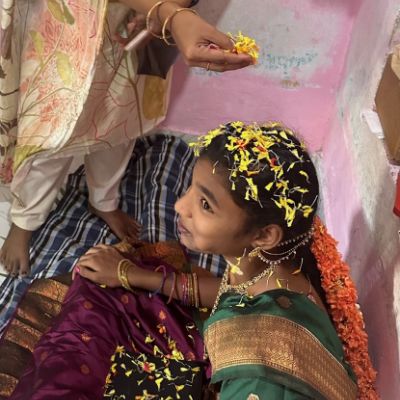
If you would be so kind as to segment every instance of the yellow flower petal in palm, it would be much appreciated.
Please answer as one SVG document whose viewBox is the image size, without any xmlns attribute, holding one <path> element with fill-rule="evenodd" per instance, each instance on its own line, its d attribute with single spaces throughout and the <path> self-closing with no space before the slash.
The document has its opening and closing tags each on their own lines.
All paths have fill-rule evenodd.
<svg viewBox="0 0 400 400">
<path fill-rule="evenodd" d="M 234 52 L 238 54 L 246 54 L 252 57 L 255 63 L 258 61 L 259 55 L 259 47 L 256 43 L 254 39 L 243 35 L 241 31 L 235 36 L 228 34 L 234 42 Z"/>
</svg>

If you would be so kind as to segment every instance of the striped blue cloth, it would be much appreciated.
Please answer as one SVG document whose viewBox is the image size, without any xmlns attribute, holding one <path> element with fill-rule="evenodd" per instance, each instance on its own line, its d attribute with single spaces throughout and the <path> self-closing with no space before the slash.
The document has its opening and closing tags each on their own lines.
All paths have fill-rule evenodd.
<svg viewBox="0 0 400 400">
<path fill-rule="evenodd" d="M 173 203 L 184 193 L 190 182 L 194 159 L 193 153 L 182 139 L 159 134 L 137 140 L 127 171 L 121 183 L 121 209 L 133 216 L 142 224 L 141 239 L 145 241 L 154 242 L 177 239 L 176 216 Z M 88 211 L 88 194 L 83 165 L 75 173 L 70 175 L 64 195 L 41 229 L 36 232 L 32 240 L 31 257 L 31 275 L 23 279 L 7 278 L 0 287 L 0 335 L 4 330 L 5 326 L 12 315 L 31 281 L 38 278 L 52 277 L 70 272 L 79 257 L 91 247 L 100 243 L 112 244 L 118 241 L 105 223 Z M 221 275 L 225 267 L 223 259 L 217 256 L 203 255 L 188 252 L 191 262 L 209 270 L 217 275 Z"/>
</svg>

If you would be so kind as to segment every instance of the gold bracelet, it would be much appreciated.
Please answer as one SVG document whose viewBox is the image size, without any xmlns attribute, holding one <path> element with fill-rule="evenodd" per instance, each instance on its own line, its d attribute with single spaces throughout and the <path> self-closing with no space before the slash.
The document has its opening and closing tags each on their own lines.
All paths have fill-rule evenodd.
<svg viewBox="0 0 400 400">
<path fill-rule="evenodd" d="M 157 34 L 153 32 L 150 26 L 151 16 L 151 15 L 153 12 L 154 11 L 164 3 L 164 1 L 159 1 L 153 5 L 148 12 L 146 18 L 146 28 L 151 34 L 153 36 L 159 39 L 163 39 L 163 36 Z"/>
<path fill-rule="evenodd" d="M 132 264 L 128 259 L 123 259 L 119 262 L 117 271 L 118 273 L 118 278 L 123 288 L 129 291 L 134 292 L 132 288 L 129 283 L 128 276 L 127 276 L 129 268 L 133 265 Z"/>
<path fill-rule="evenodd" d="M 194 287 L 194 291 L 195 305 L 194 303 L 195 308 L 199 308 L 200 306 L 199 288 L 198 277 L 196 273 L 193 273 Z"/>
<path fill-rule="evenodd" d="M 171 42 L 167 39 L 171 38 L 171 36 L 167 37 L 167 33 L 166 35 L 167 29 L 168 24 L 171 20 L 171 25 L 172 23 L 172 19 L 179 13 L 184 11 L 188 11 L 193 13 L 196 15 L 198 15 L 197 11 L 193 9 L 189 8 L 180 8 L 176 10 L 170 15 L 170 16 L 165 19 L 162 29 L 162 38 L 167 45 L 172 46 L 176 45 L 176 44 Z"/>
</svg>

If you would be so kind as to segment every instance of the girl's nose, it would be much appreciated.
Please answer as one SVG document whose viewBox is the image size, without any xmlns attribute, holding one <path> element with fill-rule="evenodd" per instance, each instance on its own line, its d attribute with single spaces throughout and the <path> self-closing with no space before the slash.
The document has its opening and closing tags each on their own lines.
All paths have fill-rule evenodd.
<svg viewBox="0 0 400 400">
<path fill-rule="evenodd" d="M 181 216 L 185 218 L 189 218 L 191 217 L 190 196 L 190 187 L 186 192 L 181 198 L 176 201 L 175 206 L 175 211 Z"/>
</svg>

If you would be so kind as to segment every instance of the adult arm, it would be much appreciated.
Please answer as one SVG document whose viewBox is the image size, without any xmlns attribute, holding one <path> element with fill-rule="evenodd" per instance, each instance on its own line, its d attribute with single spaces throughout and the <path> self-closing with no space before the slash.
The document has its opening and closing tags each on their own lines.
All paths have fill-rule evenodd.
<svg viewBox="0 0 400 400">
<path fill-rule="evenodd" d="M 254 63 L 250 56 L 243 54 L 235 54 L 230 52 L 233 45 L 231 39 L 226 35 L 215 28 L 199 16 L 191 12 L 180 12 L 171 19 L 170 30 L 178 48 L 186 64 L 192 67 L 200 67 L 209 69 L 214 71 L 221 72 L 243 68 Z M 190 0 L 178 0 L 173 2 L 165 1 L 158 9 L 158 16 L 161 24 L 178 9 L 190 5 Z M 120 0 L 120 2 L 134 9 L 138 12 L 146 15 L 149 11 L 157 2 L 157 0 Z"/>
</svg>

